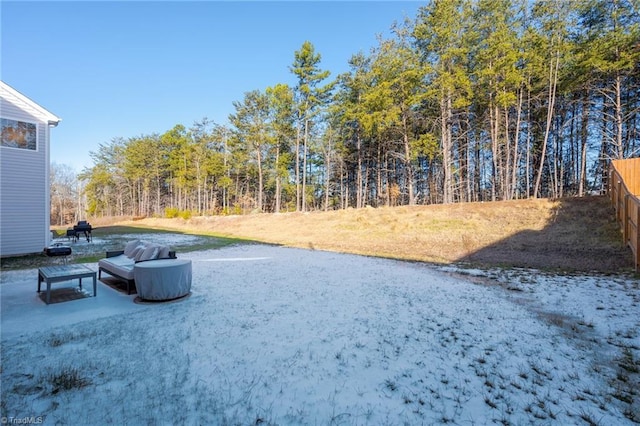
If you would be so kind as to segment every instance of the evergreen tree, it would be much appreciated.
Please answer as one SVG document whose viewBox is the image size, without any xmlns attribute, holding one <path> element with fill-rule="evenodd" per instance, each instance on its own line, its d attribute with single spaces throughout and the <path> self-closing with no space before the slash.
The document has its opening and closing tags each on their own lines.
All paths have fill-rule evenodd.
<svg viewBox="0 0 640 426">
<path fill-rule="evenodd" d="M 467 66 L 467 59 L 470 53 L 464 33 L 469 11 L 469 6 L 466 0 L 457 0 L 453 1 L 435 1 L 420 10 L 413 33 L 416 45 L 422 60 L 428 70 L 428 98 L 438 105 L 439 113 L 439 134 L 443 173 L 443 203 L 454 202 L 455 182 L 454 170 L 461 170 L 454 165 L 454 129 L 461 130 L 461 126 L 455 122 L 465 108 L 469 106 L 471 101 L 471 80 Z"/>
<path fill-rule="evenodd" d="M 320 69 L 321 54 L 315 52 L 315 48 L 311 42 L 305 41 L 300 49 L 294 53 L 294 61 L 289 70 L 297 77 L 298 81 L 295 88 L 298 126 L 296 141 L 295 159 L 296 163 L 295 171 L 296 181 L 296 210 L 306 211 L 306 197 L 307 171 L 308 150 L 312 128 L 323 107 L 329 99 L 333 86 L 332 82 L 322 86 L 323 81 L 329 77 L 330 71 Z"/>
</svg>

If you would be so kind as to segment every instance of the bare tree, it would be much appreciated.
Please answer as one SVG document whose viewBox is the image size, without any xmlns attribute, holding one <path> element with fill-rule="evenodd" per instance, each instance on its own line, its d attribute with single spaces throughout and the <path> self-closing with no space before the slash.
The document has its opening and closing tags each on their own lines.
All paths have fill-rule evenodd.
<svg viewBox="0 0 640 426">
<path fill-rule="evenodd" d="M 50 169 L 50 185 L 51 207 L 51 224 L 62 225 L 76 222 L 80 216 L 80 204 L 81 206 L 80 194 L 78 190 L 78 180 L 75 172 L 69 165 L 52 163 Z"/>
</svg>

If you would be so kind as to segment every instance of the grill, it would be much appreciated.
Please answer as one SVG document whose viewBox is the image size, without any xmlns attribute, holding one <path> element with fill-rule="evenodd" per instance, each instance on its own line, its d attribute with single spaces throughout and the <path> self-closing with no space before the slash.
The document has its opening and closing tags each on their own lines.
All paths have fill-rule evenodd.
<svg viewBox="0 0 640 426">
<path fill-rule="evenodd" d="M 83 234 L 87 241 L 88 242 L 92 241 L 92 228 L 91 224 L 86 221 L 79 221 L 77 225 L 74 225 L 73 229 L 67 229 L 67 236 L 73 239 L 74 241 L 78 241 L 80 234 Z"/>
<path fill-rule="evenodd" d="M 72 251 L 71 247 L 62 245 L 61 243 L 55 243 L 50 246 L 45 248 L 44 251 L 45 255 L 49 257 L 63 257 L 64 262 L 66 265 L 67 256 L 71 255 Z"/>
<path fill-rule="evenodd" d="M 59 243 L 57 243 L 53 245 L 45 248 L 44 250 L 46 255 L 50 257 L 64 256 L 68 256 L 72 253 L 72 249 L 68 246 L 64 246 Z"/>
</svg>

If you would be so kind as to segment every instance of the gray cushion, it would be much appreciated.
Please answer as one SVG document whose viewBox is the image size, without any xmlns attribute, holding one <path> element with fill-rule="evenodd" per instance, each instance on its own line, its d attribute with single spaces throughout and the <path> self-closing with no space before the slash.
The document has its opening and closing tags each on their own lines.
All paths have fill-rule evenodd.
<svg viewBox="0 0 640 426">
<path fill-rule="evenodd" d="M 134 260 L 124 255 L 120 255 L 118 256 L 112 257 L 99 260 L 99 266 L 109 273 L 112 273 L 120 277 L 127 279 L 134 279 L 134 273 L 133 268 L 134 264 Z"/>
<path fill-rule="evenodd" d="M 126 244 L 124 254 L 117 256 L 99 260 L 99 266 L 108 273 L 111 273 L 126 279 L 134 279 L 133 269 L 136 261 L 153 260 L 163 258 L 168 258 L 170 250 L 168 246 L 160 245 L 141 240 L 134 240 Z"/>
<path fill-rule="evenodd" d="M 157 258 L 168 258 L 169 256 L 169 252 L 170 250 L 168 246 L 161 246 L 158 254 Z"/>
<path fill-rule="evenodd" d="M 139 245 L 133 250 L 131 258 L 132 257 L 135 261 L 137 261 L 144 251 L 144 249 L 147 247 L 144 245 Z"/>
<path fill-rule="evenodd" d="M 134 240 L 129 242 L 125 245 L 124 252 L 125 256 L 130 257 L 128 258 L 133 258 L 132 253 L 135 248 L 139 245 L 140 241 L 141 240 Z"/>
<path fill-rule="evenodd" d="M 129 241 L 124 247 L 124 255 L 128 257 L 132 257 L 131 254 L 135 248 L 139 246 L 140 244 L 140 240 L 132 240 L 134 241 Z"/>
<path fill-rule="evenodd" d="M 160 252 L 160 247 L 156 245 L 149 245 L 137 256 L 136 257 L 136 261 L 138 261 L 153 260 L 158 258 L 159 250 Z"/>
</svg>

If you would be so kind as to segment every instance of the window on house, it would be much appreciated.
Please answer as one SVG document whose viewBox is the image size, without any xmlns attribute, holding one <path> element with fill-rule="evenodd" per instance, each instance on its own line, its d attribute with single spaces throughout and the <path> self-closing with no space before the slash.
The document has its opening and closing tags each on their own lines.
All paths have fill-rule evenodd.
<svg viewBox="0 0 640 426">
<path fill-rule="evenodd" d="M 33 150 L 37 150 L 37 125 L 33 123 L 3 118 L 1 120 L 1 146 L 6 147 Z"/>
</svg>

